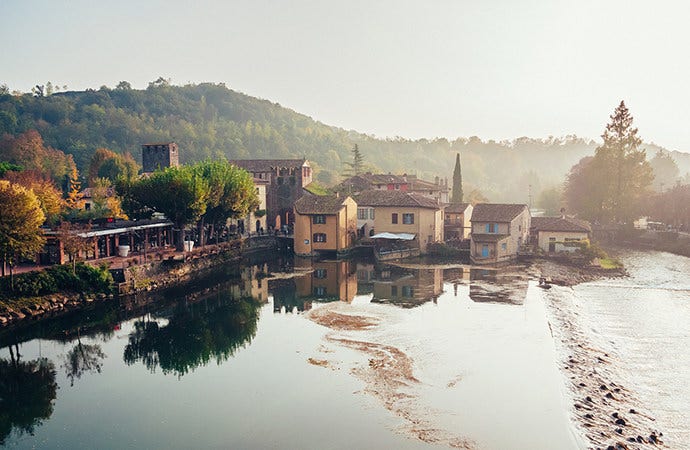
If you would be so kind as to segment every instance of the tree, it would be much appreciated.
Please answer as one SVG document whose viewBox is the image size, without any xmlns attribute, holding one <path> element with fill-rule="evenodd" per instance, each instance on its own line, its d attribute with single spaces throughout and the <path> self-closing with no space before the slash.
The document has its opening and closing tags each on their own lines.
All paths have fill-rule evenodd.
<svg viewBox="0 0 690 450">
<path fill-rule="evenodd" d="M 186 226 L 197 222 L 206 210 L 207 199 L 209 194 L 208 182 L 189 166 L 168 167 L 164 170 L 155 172 L 149 177 L 134 182 L 131 186 L 131 194 L 138 203 L 155 211 L 162 213 L 174 223 L 176 233 L 176 246 L 179 251 L 184 251 L 183 239 Z"/>
<path fill-rule="evenodd" d="M 28 170 L 17 172 L 8 172 L 4 178 L 13 183 L 21 185 L 28 189 L 31 189 L 38 199 L 47 223 L 51 224 L 55 223 L 63 212 L 65 207 L 65 202 L 62 196 L 62 192 L 55 186 L 54 182 L 45 175 L 37 171 Z"/>
<path fill-rule="evenodd" d="M 13 290 L 13 267 L 16 261 L 25 257 L 32 257 L 42 249 L 45 240 L 39 227 L 44 223 L 45 217 L 41 209 L 39 200 L 33 192 L 20 185 L 14 184 L 6 180 L 0 180 L 0 204 L 2 208 L 0 215 L 0 257 L 3 263 L 1 275 L 5 276 L 5 265 L 9 263 L 10 273 L 10 285 Z"/>
<path fill-rule="evenodd" d="M 115 183 L 121 176 L 130 181 L 138 174 L 139 166 L 129 153 L 122 155 L 116 153 L 106 148 L 98 148 L 92 157 L 89 165 L 87 182 L 90 187 L 96 178 L 106 178 Z"/>
<path fill-rule="evenodd" d="M 352 150 L 352 156 L 353 162 L 344 162 L 350 168 L 346 172 L 351 175 L 358 175 L 364 172 L 364 158 L 357 144 L 355 144 Z"/>
<path fill-rule="evenodd" d="M 463 197 L 462 174 L 461 169 L 460 156 L 457 152 L 453 176 L 452 196 L 451 201 L 452 204 L 458 204 L 463 203 Z"/>
<path fill-rule="evenodd" d="M 556 187 L 552 187 L 547 189 L 542 190 L 537 199 L 536 206 L 544 210 L 545 215 L 550 216 L 556 215 L 560 212 L 562 205 L 562 200 L 561 202 L 562 194 L 560 188 Z"/>
<path fill-rule="evenodd" d="M 255 210 L 259 205 L 252 177 L 248 172 L 224 161 L 207 161 L 194 165 L 193 169 L 200 177 L 204 179 L 209 187 L 205 211 L 201 218 L 199 226 L 200 231 L 201 245 L 205 244 L 204 232 L 205 224 L 209 224 L 216 228 L 225 225 L 228 218 L 238 218 L 246 216 L 249 212 Z"/>
<path fill-rule="evenodd" d="M 45 145 L 42 137 L 36 130 L 30 130 L 16 137 L 5 135 L 0 141 L 0 153 L 3 159 L 11 163 L 22 166 L 26 170 L 35 170 L 45 174 L 58 184 L 63 182 L 66 176 L 76 170 L 76 165 L 71 155 L 67 155 L 61 151 Z"/>
<path fill-rule="evenodd" d="M 659 150 L 651 160 L 649 163 L 652 168 L 654 176 L 653 188 L 658 192 L 664 191 L 664 187 L 668 189 L 672 187 L 680 177 L 680 171 L 674 159 L 669 154 Z"/>
<path fill-rule="evenodd" d="M 83 194 L 81 191 L 81 183 L 78 179 L 78 173 L 75 167 L 69 175 L 68 182 L 68 188 L 67 197 L 65 200 L 66 206 L 75 213 L 80 210 L 84 208 L 85 203 L 83 199 Z"/>
<path fill-rule="evenodd" d="M 88 237 L 88 233 L 91 229 L 91 224 L 80 224 L 63 221 L 58 229 L 58 237 L 64 251 L 69 257 L 72 264 L 72 272 L 76 275 L 76 264 L 77 260 L 81 254 L 93 249 L 94 243 L 92 238 Z"/>
<path fill-rule="evenodd" d="M 653 178 L 652 169 L 646 159 L 644 150 L 638 150 L 642 140 L 637 136 L 637 129 L 632 127 L 633 118 L 622 101 L 610 119 L 602 136 L 603 144 L 596 149 L 595 156 L 590 160 L 583 160 L 571 170 L 566 183 L 565 196 L 570 209 L 588 219 L 605 222 L 629 222 L 639 213 Z"/>
<path fill-rule="evenodd" d="M 95 218 L 99 218 L 110 217 L 118 219 L 129 219 L 123 210 L 121 200 L 115 193 L 114 187 L 109 179 L 105 178 L 96 178 L 93 182 L 91 188 L 91 194 L 92 206 L 90 210 L 81 214 L 82 217 Z"/>
</svg>

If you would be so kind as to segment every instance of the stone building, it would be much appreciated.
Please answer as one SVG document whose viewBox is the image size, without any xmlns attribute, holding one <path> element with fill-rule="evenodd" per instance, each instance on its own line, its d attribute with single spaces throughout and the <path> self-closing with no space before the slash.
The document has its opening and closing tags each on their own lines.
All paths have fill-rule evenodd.
<svg viewBox="0 0 690 450">
<path fill-rule="evenodd" d="M 177 144 L 172 142 L 168 143 L 162 143 L 142 144 L 142 168 L 143 173 L 151 173 L 157 170 L 169 167 L 175 167 L 179 166 L 179 153 Z"/>
</svg>

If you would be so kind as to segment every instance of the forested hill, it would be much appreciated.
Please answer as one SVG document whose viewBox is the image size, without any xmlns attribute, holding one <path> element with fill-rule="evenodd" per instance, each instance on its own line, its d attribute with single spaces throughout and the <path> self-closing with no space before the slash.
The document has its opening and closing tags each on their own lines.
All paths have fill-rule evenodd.
<svg viewBox="0 0 690 450">
<path fill-rule="evenodd" d="M 315 164 L 317 179 L 325 184 L 335 183 L 351 158 L 351 150 L 356 143 L 369 166 L 374 170 L 398 173 L 414 173 L 428 179 L 451 177 L 456 151 L 461 153 L 464 181 L 468 186 L 478 188 L 492 201 L 527 201 L 530 184 L 535 197 L 543 189 L 562 183 L 565 173 L 582 157 L 593 153 L 597 143 L 575 137 L 539 139 L 521 138 L 508 142 L 481 141 L 477 136 L 449 141 L 443 138 L 430 140 L 383 139 L 326 125 L 277 104 L 235 92 L 220 84 L 173 86 L 160 79 L 144 90 L 133 90 L 129 83 L 121 82 L 114 90 L 107 87 L 83 92 L 62 92 L 45 95 L 0 93 L 0 134 L 17 135 L 31 129 L 37 129 L 47 144 L 72 155 L 82 174 L 96 149 L 102 147 L 121 153 L 129 152 L 140 162 L 140 144 L 150 142 L 173 141 L 178 143 L 182 163 L 223 156 L 229 159 L 256 158 L 307 158 Z"/>
</svg>

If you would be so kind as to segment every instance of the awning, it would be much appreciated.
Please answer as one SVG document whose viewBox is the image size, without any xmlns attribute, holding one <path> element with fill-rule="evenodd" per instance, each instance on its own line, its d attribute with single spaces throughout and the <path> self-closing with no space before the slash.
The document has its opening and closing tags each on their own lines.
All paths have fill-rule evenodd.
<svg viewBox="0 0 690 450">
<path fill-rule="evenodd" d="M 394 233 L 385 232 L 379 233 L 374 235 L 369 238 L 374 239 L 380 239 L 401 240 L 411 240 L 415 239 L 416 235 L 407 233 Z"/>
</svg>

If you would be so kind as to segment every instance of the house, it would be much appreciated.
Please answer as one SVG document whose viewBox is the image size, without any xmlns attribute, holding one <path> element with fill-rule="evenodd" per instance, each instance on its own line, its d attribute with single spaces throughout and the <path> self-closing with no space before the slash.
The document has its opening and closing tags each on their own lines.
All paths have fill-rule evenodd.
<svg viewBox="0 0 690 450">
<path fill-rule="evenodd" d="M 434 183 L 420 179 L 415 175 L 401 175 L 365 173 L 353 176 L 345 180 L 332 189 L 351 195 L 355 195 L 366 190 L 398 191 L 415 193 L 435 199 L 441 204 L 448 203 L 448 198 L 450 190 L 447 182 L 436 177 Z"/>
<path fill-rule="evenodd" d="M 305 159 L 256 159 L 252 160 L 234 160 L 230 162 L 252 174 L 254 178 L 266 181 L 266 222 L 268 227 L 280 229 L 282 225 L 290 225 L 294 222 L 293 209 L 296 201 L 305 194 L 303 188 L 312 182 L 312 171 L 309 161 Z"/>
<path fill-rule="evenodd" d="M 490 264 L 516 259 L 519 248 L 524 244 L 528 242 L 531 216 L 527 205 L 521 204 L 500 204 L 482 203 L 474 206 L 472 213 L 471 222 L 472 227 L 471 232 L 470 256 L 473 263 L 480 264 Z"/>
<path fill-rule="evenodd" d="M 253 180 L 257 197 L 259 201 L 259 205 L 257 209 L 248 213 L 245 217 L 230 219 L 228 221 L 228 225 L 236 230 L 240 234 L 248 233 L 253 234 L 268 233 L 266 213 L 267 207 L 267 198 L 266 194 L 268 183 L 265 179 L 254 178 Z"/>
<path fill-rule="evenodd" d="M 355 196 L 358 208 L 373 208 L 373 230 L 377 233 L 386 233 L 412 235 L 413 239 L 410 244 L 422 253 L 426 253 L 429 244 L 443 241 L 443 207 L 434 199 L 417 194 L 398 191 L 380 190 L 369 190 L 362 192 Z M 371 230 L 366 230 L 368 235 Z"/>
<path fill-rule="evenodd" d="M 469 239 L 471 232 L 471 221 L 473 206 L 469 203 L 460 203 L 458 204 L 451 204 L 445 207 L 444 230 L 445 239 L 447 240 L 457 239 L 462 240 Z"/>
<path fill-rule="evenodd" d="M 550 253 L 559 252 L 572 252 L 580 248 L 580 244 L 588 241 L 591 235 L 591 226 L 587 221 L 561 216 L 556 217 L 535 217 L 531 219 L 531 234 L 532 240 L 540 250 Z"/>
<path fill-rule="evenodd" d="M 320 252 L 346 252 L 353 246 L 356 237 L 357 225 L 356 215 L 357 205 L 350 196 L 342 197 L 338 195 L 320 196 L 307 194 L 295 202 L 294 211 L 294 248 L 296 254 L 312 256 Z"/>
</svg>

